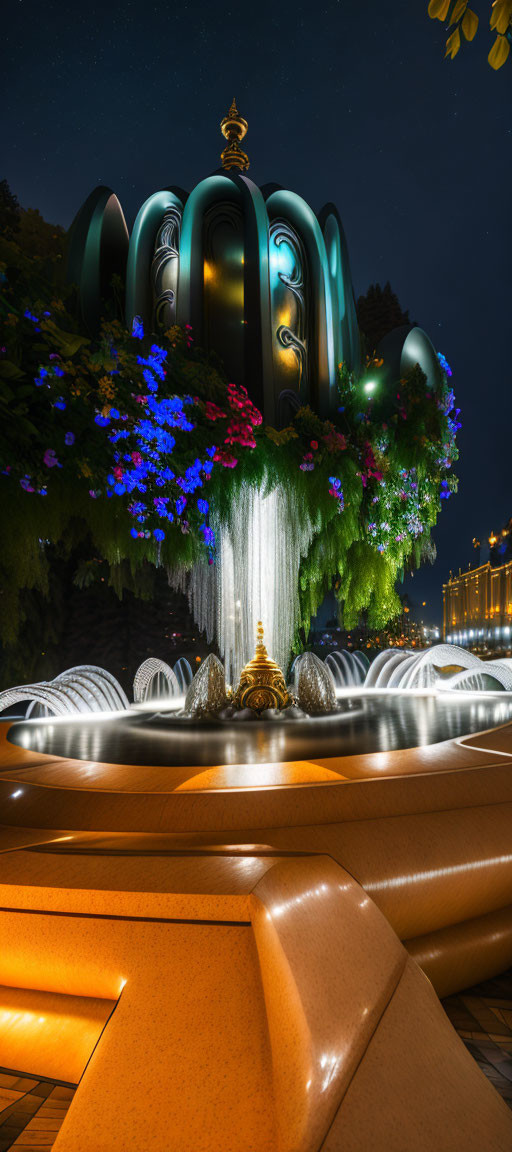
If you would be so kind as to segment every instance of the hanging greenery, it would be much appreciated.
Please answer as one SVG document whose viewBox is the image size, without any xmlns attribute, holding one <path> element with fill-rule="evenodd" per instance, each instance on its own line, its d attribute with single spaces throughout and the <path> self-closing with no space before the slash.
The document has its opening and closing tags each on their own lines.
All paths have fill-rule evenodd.
<svg viewBox="0 0 512 1152">
<path fill-rule="evenodd" d="M 438 382 L 431 388 L 418 367 L 403 380 L 389 384 L 378 361 L 371 360 L 361 381 L 339 364 L 337 411 L 331 421 L 322 420 L 309 407 L 301 407 L 289 427 L 279 431 L 266 425 L 244 388 L 227 382 L 213 360 L 195 347 L 192 330 L 174 327 L 156 339 L 145 334 L 138 318 L 129 333 L 116 318 L 104 322 L 97 340 L 88 339 L 74 319 L 72 303 L 56 298 L 50 276 L 32 277 L 20 261 L 14 275 L 0 264 L 3 330 L 0 360 L 0 481 L 4 513 L 0 526 L 0 623 L 4 644 L 16 642 L 20 620 L 20 593 L 28 588 L 48 592 L 50 549 L 68 557 L 88 538 L 96 556 L 109 563 L 111 583 L 121 595 L 124 583 L 150 564 L 189 567 L 198 559 L 214 564 L 216 544 L 209 517 L 213 507 L 219 520 L 227 519 L 241 484 L 294 485 L 305 515 L 319 526 L 299 574 L 301 622 L 305 631 L 333 580 L 347 627 L 352 627 L 365 609 L 371 626 L 381 627 L 400 607 L 394 588 L 398 574 L 428 555 L 430 530 L 436 522 L 441 500 L 457 488 L 451 469 L 457 455 L 455 439 L 459 425 L 446 361 L 440 357 Z"/>
</svg>

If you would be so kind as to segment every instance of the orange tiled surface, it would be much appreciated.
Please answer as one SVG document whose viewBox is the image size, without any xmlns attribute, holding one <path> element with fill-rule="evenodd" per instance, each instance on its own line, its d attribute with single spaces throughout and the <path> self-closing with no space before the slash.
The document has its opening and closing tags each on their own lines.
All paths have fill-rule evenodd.
<svg viewBox="0 0 512 1152">
<path fill-rule="evenodd" d="M 366 1152 L 369 1147 L 402 1152 L 511 1152 L 512 1115 L 453 1030 L 420 966 L 444 994 L 493 975 L 512 962 L 512 726 L 499 734 L 500 754 L 451 742 L 411 752 L 350 758 L 351 779 L 307 776 L 308 769 L 272 765 L 273 780 L 253 774 L 239 787 L 219 787 L 221 774 L 199 787 L 195 768 L 179 783 L 164 769 L 142 769 L 133 791 L 136 769 L 52 759 L 2 745 L 0 797 L 6 822 L 0 832 L 0 984 L 33 997 L 82 998 L 117 1005 L 101 1030 L 54 1144 L 59 1152 L 219 1152 Z M 61 1060 L 72 1058 L 73 1044 L 63 1036 Z M 314 770 L 335 773 L 338 766 L 319 761 Z"/>
</svg>

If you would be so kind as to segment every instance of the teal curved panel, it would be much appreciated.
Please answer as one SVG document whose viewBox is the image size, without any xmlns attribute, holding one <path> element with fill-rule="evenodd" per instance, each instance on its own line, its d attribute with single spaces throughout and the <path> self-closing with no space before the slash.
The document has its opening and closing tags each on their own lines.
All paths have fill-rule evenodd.
<svg viewBox="0 0 512 1152">
<path fill-rule="evenodd" d="M 319 222 L 309 205 L 295 193 L 282 190 L 271 193 L 266 202 L 271 232 L 274 224 L 281 223 L 289 226 L 300 242 L 305 254 L 306 267 L 302 277 L 305 305 L 304 338 L 291 330 L 290 337 L 284 330 L 290 326 L 279 324 L 279 311 L 278 294 L 283 283 L 283 273 L 278 264 L 274 267 L 274 255 L 271 249 L 270 288 L 272 303 L 273 346 L 276 377 L 275 385 L 279 388 L 281 348 L 284 339 L 289 342 L 288 347 L 297 360 L 307 358 L 307 382 L 301 386 L 301 400 L 311 403 L 324 418 L 336 404 L 336 372 L 332 318 L 331 285 L 325 244 Z M 290 291 L 299 286 L 290 281 Z"/>
<path fill-rule="evenodd" d="M 197 343 L 216 350 L 223 358 L 225 369 L 232 379 L 248 388 L 255 403 L 267 412 L 266 397 L 273 398 L 269 385 L 270 357 L 270 324 L 268 302 L 268 227 L 264 201 L 258 188 L 248 178 L 235 174 L 216 173 L 199 183 L 188 198 L 183 217 L 178 298 L 178 323 L 192 325 Z"/>
<path fill-rule="evenodd" d="M 419 326 L 409 326 L 405 325 L 392 330 L 379 343 L 377 353 L 383 359 L 387 377 L 390 381 L 394 382 L 409 373 L 417 364 L 421 368 L 427 379 L 428 386 L 434 390 L 438 385 L 441 377 L 441 372 L 437 355 L 434 347 L 428 335 Z"/>
<path fill-rule="evenodd" d="M 129 240 L 127 227 L 119 200 L 110 188 L 101 186 L 93 190 L 77 214 L 71 226 L 67 273 L 69 281 L 77 284 L 82 317 L 88 330 L 93 331 L 99 326 L 102 309 L 102 302 L 109 294 L 113 274 L 125 276 Z"/>
<path fill-rule="evenodd" d="M 155 297 L 155 282 L 159 276 L 163 279 L 162 292 L 176 290 L 172 288 L 165 288 L 166 283 L 178 284 L 178 272 L 172 267 L 173 259 L 179 260 L 179 234 L 183 212 L 183 200 L 171 190 L 162 190 L 149 197 L 142 206 L 137 216 L 130 241 L 126 280 L 126 325 L 131 330 L 135 316 L 141 317 L 145 330 L 152 330 L 154 323 L 154 311 L 158 309 L 158 301 Z M 173 252 L 173 244 L 167 244 L 167 253 L 163 253 L 163 259 L 167 259 L 167 267 L 158 266 L 159 235 L 166 218 L 166 213 L 171 220 L 174 214 L 177 231 L 177 240 L 178 246 Z M 156 268 L 154 262 L 156 256 Z"/>
<path fill-rule="evenodd" d="M 358 376 L 361 368 L 361 346 L 347 244 L 343 227 L 336 207 L 328 203 L 319 214 L 318 218 L 323 233 L 327 256 L 331 288 L 333 334 L 336 366 L 343 360 L 351 370 Z"/>
</svg>

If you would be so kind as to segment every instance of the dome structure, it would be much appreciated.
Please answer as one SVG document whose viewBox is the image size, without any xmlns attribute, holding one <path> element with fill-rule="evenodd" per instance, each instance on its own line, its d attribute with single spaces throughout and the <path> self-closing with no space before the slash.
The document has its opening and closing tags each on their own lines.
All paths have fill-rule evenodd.
<svg viewBox="0 0 512 1152">
<path fill-rule="evenodd" d="M 166 330 L 174 324 L 191 326 L 197 344 L 220 355 L 230 380 L 244 385 L 270 425 L 283 427 L 302 404 L 309 404 L 324 418 L 336 407 L 336 369 L 341 360 L 357 373 L 360 367 L 361 350 L 347 246 L 342 223 L 335 205 L 329 202 L 317 215 L 302 197 L 273 183 L 259 187 L 248 177 L 249 158 L 240 146 L 248 126 L 234 102 L 220 126 L 227 143 L 221 155 L 221 167 L 188 193 L 175 184 L 153 194 L 141 205 L 130 237 L 120 203 L 112 189 L 98 186 L 89 196 L 73 222 L 70 247 L 69 278 L 78 284 L 82 316 L 91 331 L 97 326 L 114 272 L 126 280 L 126 322 L 129 329 L 139 316 L 146 331 Z M 428 347 L 418 340 L 419 356 L 436 357 L 427 337 Z"/>
</svg>

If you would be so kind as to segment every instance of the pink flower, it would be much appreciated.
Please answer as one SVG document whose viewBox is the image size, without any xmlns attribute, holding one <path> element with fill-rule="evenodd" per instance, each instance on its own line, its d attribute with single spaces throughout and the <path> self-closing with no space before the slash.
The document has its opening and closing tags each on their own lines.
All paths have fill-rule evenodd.
<svg viewBox="0 0 512 1152">
<path fill-rule="evenodd" d="M 142 463 L 142 457 L 140 453 L 135 451 L 136 452 L 132 452 L 131 457 L 133 464 L 137 467 L 139 467 Z"/>
<path fill-rule="evenodd" d="M 45 465 L 49 468 L 56 466 L 61 467 L 53 449 L 46 449 L 43 459 Z"/>
<path fill-rule="evenodd" d="M 221 463 L 224 467 L 233 468 L 237 465 L 238 461 L 233 455 L 223 448 L 218 448 L 213 458 L 215 462 Z"/>
<path fill-rule="evenodd" d="M 226 418 L 226 414 L 214 403 L 211 401 L 206 401 L 205 406 L 205 411 L 206 417 L 210 420 L 214 421 L 221 418 Z"/>
<path fill-rule="evenodd" d="M 345 436 L 338 432 L 333 427 L 323 438 L 329 452 L 341 451 L 346 449 L 346 440 Z"/>
</svg>

